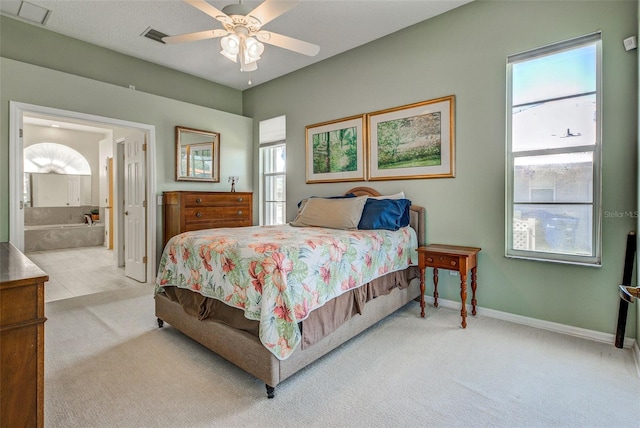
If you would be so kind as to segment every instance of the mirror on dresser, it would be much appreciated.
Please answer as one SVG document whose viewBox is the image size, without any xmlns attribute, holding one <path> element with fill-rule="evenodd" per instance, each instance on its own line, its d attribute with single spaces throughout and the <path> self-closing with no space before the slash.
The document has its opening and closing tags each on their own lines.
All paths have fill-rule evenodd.
<svg viewBox="0 0 640 428">
<path fill-rule="evenodd" d="M 180 126 L 176 126 L 175 130 L 176 146 L 176 181 L 194 181 L 219 182 L 220 156 L 220 133 L 195 129 Z"/>
</svg>

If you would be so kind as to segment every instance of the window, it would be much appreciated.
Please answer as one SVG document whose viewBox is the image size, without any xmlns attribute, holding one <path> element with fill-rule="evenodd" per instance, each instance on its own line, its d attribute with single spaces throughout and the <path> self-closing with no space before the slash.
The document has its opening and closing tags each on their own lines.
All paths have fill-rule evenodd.
<svg viewBox="0 0 640 428">
<path fill-rule="evenodd" d="M 282 116 L 260 122 L 260 164 L 261 178 L 260 189 L 261 201 L 260 224 L 265 225 L 286 224 L 286 145 L 285 141 L 286 127 L 285 116 Z"/>
<path fill-rule="evenodd" d="M 601 84 L 601 35 L 600 32 L 511 56 L 507 60 L 508 89 L 507 99 L 506 256 L 511 257 L 600 266 L 601 257 L 600 156 L 601 148 Z"/>
</svg>

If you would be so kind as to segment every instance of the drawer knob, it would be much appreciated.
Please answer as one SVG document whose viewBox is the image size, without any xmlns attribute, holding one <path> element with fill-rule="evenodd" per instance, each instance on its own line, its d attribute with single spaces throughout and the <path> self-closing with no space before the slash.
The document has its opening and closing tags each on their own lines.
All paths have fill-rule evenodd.
<svg viewBox="0 0 640 428">
<path fill-rule="evenodd" d="M 196 201 L 197 204 L 200 204 L 202 202 L 201 198 L 197 198 Z"/>
<path fill-rule="evenodd" d="M 241 198 L 240 196 L 238 199 L 238 202 L 242 202 L 243 200 L 242 196 Z"/>
<path fill-rule="evenodd" d="M 456 266 L 457 264 L 457 262 L 456 261 L 452 261 L 449 263 L 453 266 Z"/>
<path fill-rule="evenodd" d="M 426 260 L 429 262 L 433 262 L 433 258 L 429 257 L 428 256 Z"/>
<path fill-rule="evenodd" d="M 195 216 L 199 218 L 203 215 L 202 214 L 201 212 L 196 212 Z"/>
<path fill-rule="evenodd" d="M 239 210 L 238 213 L 238 215 L 242 215 L 243 213 L 243 212 Z"/>
</svg>

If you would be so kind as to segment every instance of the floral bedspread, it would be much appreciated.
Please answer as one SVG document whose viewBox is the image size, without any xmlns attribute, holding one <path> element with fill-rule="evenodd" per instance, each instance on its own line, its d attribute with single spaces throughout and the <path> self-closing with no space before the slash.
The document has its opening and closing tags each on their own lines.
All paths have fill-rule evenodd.
<svg viewBox="0 0 640 428">
<path fill-rule="evenodd" d="M 262 343 L 279 359 L 286 359 L 300 342 L 301 338 L 298 322 L 306 318 L 310 312 L 336 296 L 386 274 L 417 264 L 417 238 L 414 230 L 408 226 L 397 231 L 379 230 L 365 230 L 347 231 L 312 227 L 306 228 L 283 226 L 258 226 L 227 229 L 210 229 L 180 234 L 172 238 L 167 244 L 162 255 L 156 280 L 156 293 L 164 292 L 162 287 L 169 285 L 192 290 L 205 296 L 218 299 L 231 306 L 242 309 L 248 319 L 260 321 L 259 337 Z"/>
</svg>

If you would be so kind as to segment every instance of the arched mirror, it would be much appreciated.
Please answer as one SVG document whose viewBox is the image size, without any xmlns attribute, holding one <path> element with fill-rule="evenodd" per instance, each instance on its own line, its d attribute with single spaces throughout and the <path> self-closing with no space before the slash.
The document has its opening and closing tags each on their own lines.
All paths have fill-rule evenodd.
<svg viewBox="0 0 640 428">
<path fill-rule="evenodd" d="M 25 147 L 24 152 L 24 184 L 23 201 L 25 207 L 57 207 L 91 205 L 91 169 L 89 163 L 79 152 L 65 145 L 54 143 L 44 142 Z"/>
<path fill-rule="evenodd" d="M 176 140 L 176 181 L 194 181 L 219 182 L 220 148 L 220 134 L 215 132 L 200 130 L 178 126 L 175 127 Z"/>
</svg>

